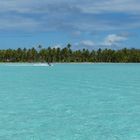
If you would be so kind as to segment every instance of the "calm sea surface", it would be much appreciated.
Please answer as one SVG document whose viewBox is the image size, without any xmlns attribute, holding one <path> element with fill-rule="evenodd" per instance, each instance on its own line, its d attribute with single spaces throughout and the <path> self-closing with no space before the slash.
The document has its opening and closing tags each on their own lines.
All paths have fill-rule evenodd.
<svg viewBox="0 0 140 140">
<path fill-rule="evenodd" d="M 31 64 L 0 64 L 0 140 L 140 140 L 140 64 L 56 64 L 52 67 L 38 66 L 34 66 Z"/>
</svg>

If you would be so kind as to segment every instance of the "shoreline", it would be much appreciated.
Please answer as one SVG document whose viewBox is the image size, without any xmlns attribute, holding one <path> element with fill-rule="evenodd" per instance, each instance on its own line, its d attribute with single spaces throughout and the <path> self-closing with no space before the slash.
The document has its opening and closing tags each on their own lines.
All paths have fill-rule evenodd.
<svg viewBox="0 0 140 140">
<path fill-rule="evenodd" d="M 53 62 L 50 64 L 140 64 L 140 62 L 129 62 L 131 63 L 125 62 L 127 63 L 121 62 Z M 48 63 L 34 62 L 0 62 L 0 64 L 48 64 Z"/>
</svg>

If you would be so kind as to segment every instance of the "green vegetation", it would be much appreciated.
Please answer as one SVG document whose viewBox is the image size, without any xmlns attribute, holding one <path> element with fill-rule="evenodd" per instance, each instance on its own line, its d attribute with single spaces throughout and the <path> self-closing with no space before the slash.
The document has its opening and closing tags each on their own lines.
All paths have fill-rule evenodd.
<svg viewBox="0 0 140 140">
<path fill-rule="evenodd" d="M 133 62 L 140 62 L 140 49 L 133 49 L 135 48 L 129 49 L 125 48 L 120 50 L 115 50 L 107 49 L 101 50 L 103 49 L 94 50 L 90 51 L 86 49 L 80 50 L 72 50 L 70 44 L 68 44 L 67 47 L 63 48 L 53 48 L 49 47 L 47 48 L 43 48 L 40 44 L 37 49 L 33 48 L 29 49 L 24 48 L 24 49 L 19 48 L 15 50 L 15 49 L 0 50 L 0 62 L 47 62 L 45 61 L 50 62 L 126 62 L 124 63 Z"/>
</svg>

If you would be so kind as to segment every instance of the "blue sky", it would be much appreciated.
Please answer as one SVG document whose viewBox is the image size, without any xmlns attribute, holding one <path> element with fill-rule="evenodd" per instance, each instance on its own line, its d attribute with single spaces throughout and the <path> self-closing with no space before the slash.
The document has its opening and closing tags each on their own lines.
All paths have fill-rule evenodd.
<svg viewBox="0 0 140 140">
<path fill-rule="evenodd" d="M 104 48 L 108 48 L 119 49 L 125 47 L 132 48 L 130 47 L 140 48 L 140 0 L 68 0 L 6 0 L 0 0 L 0 49 L 24 47 L 37 47 L 40 43 L 44 47 L 52 46 L 53 47 L 64 47 L 67 43 L 71 43 L 74 49 L 79 49 L 84 47 L 90 49 Z"/>
</svg>

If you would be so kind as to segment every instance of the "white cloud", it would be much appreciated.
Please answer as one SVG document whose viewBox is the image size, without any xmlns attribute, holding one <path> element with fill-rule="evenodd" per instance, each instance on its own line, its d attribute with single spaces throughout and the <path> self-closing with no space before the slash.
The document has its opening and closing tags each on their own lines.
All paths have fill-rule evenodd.
<svg viewBox="0 0 140 140">
<path fill-rule="evenodd" d="M 95 44 L 94 41 L 90 40 L 82 40 L 82 41 L 75 43 L 73 47 L 75 47 L 72 49 L 79 49 L 88 48 L 86 49 L 92 50 L 93 49 Z"/>
<path fill-rule="evenodd" d="M 25 32 L 37 30 L 37 27 L 39 27 L 40 23 L 32 19 L 24 17 L 24 18 L 16 16 L 11 17 L 13 18 L 9 17 L 10 18 L 4 18 L 0 19 L 0 30 L 1 30 L 5 29 L 3 30 L 17 31 L 15 30 L 22 31 L 27 31 Z"/>
<path fill-rule="evenodd" d="M 81 35 L 81 31 L 74 31 L 72 34 L 75 36 L 80 36 Z"/>
<path fill-rule="evenodd" d="M 127 40 L 126 36 L 123 36 L 115 34 L 112 34 L 108 35 L 105 39 L 103 43 L 103 45 L 109 46 L 113 45 L 117 45 L 117 44 L 126 40 Z"/>
<path fill-rule="evenodd" d="M 81 44 L 86 46 L 91 47 L 95 45 L 95 43 L 93 41 L 89 40 L 85 40 L 81 42 Z"/>
<path fill-rule="evenodd" d="M 76 45 L 88 47 L 92 47 L 96 44 L 92 41 L 90 40 L 84 40 L 80 42 L 76 44 Z"/>
<path fill-rule="evenodd" d="M 57 49 L 58 48 L 62 48 L 62 45 L 61 44 L 57 44 L 52 47 Z"/>
<path fill-rule="evenodd" d="M 65 6 L 72 10 L 74 9 L 72 8 L 76 8 L 86 13 L 94 13 L 113 12 L 120 12 L 140 14 L 140 1 L 138 0 L 99 0 L 77 0 L 68 0 L 70 1 L 62 0 L 41 0 L 43 1 L 37 0 L 3 0 L 5 1 L 0 1 L 0 11 L 15 11 L 23 13 L 34 12 L 46 12 L 51 11 L 50 6 L 51 8 L 53 7 L 57 11 L 61 9 L 61 11 L 65 10 L 66 9 Z"/>
<path fill-rule="evenodd" d="M 101 30 L 114 30 L 138 28 L 140 27 L 140 1 L 138 0 L 82 0 L 68 0 L 70 1 L 62 0 L 8 0 L 0 0 L 0 16 L 1 14 L 0 23 L 0 29 L 5 29 L 14 27 L 14 29 L 20 27 L 20 29 L 24 31 L 26 26 L 28 31 L 33 30 L 39 30 L 43 31 L 54 30 L 54 29 L 59 30 L 74 31 L 78 30 L 77 34 L 79 35 L 81 31 L 86 31 Z M 124 15 L 126 19 L 119 21 L 119 17 L 114 18 L 114 16 L 110 17 L 106 17 L 101 14 L 114 13 L 112 12 L 118 13 L 122 13 L 129 14 L 126 16 Z"/>
<path fill-rule="evenodd" d="M 111 12 L 120 12 L 127 13 L 136 14 L 140 14 L 139 11 L 140 13 L 140 1 L 138 0 L 106 0 L 108 1 L 104 0 L 100 0 L 102 1 L 97 1 L 89 3 L 85 3 L 85 5 L 81 5 L 80 7 L 83 12 L 88 13 L 96 13 Z"/>
<path fill-rule="evenodd" d="M 86 48 L 90 50 L 94 49 L 103 48 L 101 49 L 109 48 L 113 48 L 115 49 L 124 47 L 123 42 L 124 42 L 128 39 L 129 35 L 128 33 L 123 33 L 119 34 L 111 34 L 107 35 L 104 39 L 103 37 L 103 41 L 99 42 L 96 42 L 92 40 L 83 40 L 78 43 L 74 43 L 76 44 L 74 45 L 77 49 L 81 49 Z"/>
</svg>

